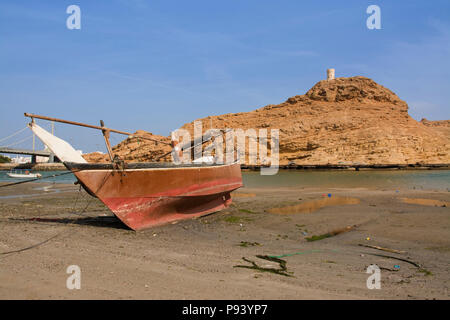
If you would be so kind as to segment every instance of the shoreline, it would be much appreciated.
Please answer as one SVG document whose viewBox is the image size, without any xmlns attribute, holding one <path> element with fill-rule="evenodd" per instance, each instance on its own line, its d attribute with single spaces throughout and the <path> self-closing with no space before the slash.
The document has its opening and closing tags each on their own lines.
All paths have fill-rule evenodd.
<svg viewBox="0 0 450 320">
<path fill-rule="evenodd" d="M 1 164 L 0 165 L 0 171 L 7 171 L 17 169 L 25 169 L 39 171 L 67 171 L 67 169 L 64 165 L 63 163 L 45 163 L 31 164 L 29 163 L 23 164 L 3 163 Z"/>
<path fill-rule="evenodd" d="M 291 164 L 289 165 L 279 165 L 279 170 L 300 171 L 331 171 L 335 170 L 340 171 L 346 170 L 351 171 L 378 170 L 450 170 L 450 164 L 360 164 L 350 165 L 338 164 L 316 165 L 307 165 Z M 20 164 L 2 163 L 0 166 L 0 171 L 7 171 L 17 169 L 25 169 L 37 171 L 67 171 L 67 169 L 63 163 L 56 163 Z M 264 166 L 258 165 L 247 165 L 243 164 L 240 168 L 244 171 L 255 171 L 259 170 Z"/>
</svg>

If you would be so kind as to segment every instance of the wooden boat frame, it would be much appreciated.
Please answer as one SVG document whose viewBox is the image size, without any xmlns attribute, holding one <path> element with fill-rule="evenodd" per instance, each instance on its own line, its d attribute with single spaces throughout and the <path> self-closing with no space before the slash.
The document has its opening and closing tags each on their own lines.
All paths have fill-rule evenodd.
<svg viewBox="0 0 450 320">
<path fill-rule="evenodd" d="M 197 217 L 219 211 L 231 204 L 231 192 L 242 186 L 242 177 L 239 163 L 225 164 L 211 164 L 199 163 L 179 164 L 163 162 L 133 163 L 125 163 L 114 154 L 109 142 L 109 133 L 113 132 L 131 136 L 136 136 L 129 133 L 105 127 L 103 121 L 100 121 L 101 126 L 96 126 L 70 121 L 25 113 L 26 116 L 31 118 L 33 123 L 35 118 L 81 126 L 101 130 L 103 134 L 111 163 L 75 163 L 63 160 L 64 165 L 75 175 L 80 185 L 91 195 L 98 198 L 123 222 L 129 227 L 135 230 L 140 230 L 184 219 Z M 194 147 L 191 141 L 181 147 Z M 209 139 L 202 139 L 200 143 L 205 143 Z"/>
</svg>

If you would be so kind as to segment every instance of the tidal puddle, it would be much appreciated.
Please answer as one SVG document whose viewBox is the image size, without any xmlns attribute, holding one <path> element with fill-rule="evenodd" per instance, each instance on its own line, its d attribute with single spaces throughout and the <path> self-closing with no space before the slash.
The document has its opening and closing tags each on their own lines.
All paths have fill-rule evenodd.
<svg viewBox="0 0 450 320">
<path fill-rule="evenodd" d="M 271 208 L 266 211 L 270 213 L 281 214 L 288 214 L 311 213 L 321 208 L 329 206 L 343 205 L 352 204 L 356 204 L 360 203 L 360 200 L 356 198 L 346 197 L 329 197 L 331 198 L 326 198 L 304 202 L 296 205 L 287 206 L 278 208 Z"/>
<path fill-rule="evenodd" d="M 402 201 L 409 204 L 415 204 L 427 206 L 450 207 L 450 202 L 432 199 L 412 198 L 401 198 Z"/>
<path fill-rule="evenodd" d="M 253 193 L 232 193 L 231 196 L 233 198 L 245 198 L 254 197 L 257 195 Z"/>
<path fill-rule="evenodd" d="M 50 189 L 54 188 L 53 187 L 53 185 L 51 185 L 49 186 L 38 187 L 31 189 L 33 190 L 37 190 L 42 191 L 40 190 L 47 192 L 51 191 Z M 57 190 L 59 191 L 59 189 L 54 189 Z"/>
</svg>

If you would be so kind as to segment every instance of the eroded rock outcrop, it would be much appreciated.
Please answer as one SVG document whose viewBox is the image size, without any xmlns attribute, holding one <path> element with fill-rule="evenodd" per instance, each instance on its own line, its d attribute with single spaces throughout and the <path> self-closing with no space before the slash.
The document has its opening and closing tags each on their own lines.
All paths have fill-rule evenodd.
<svg viewBox="0 0 450 320">
<path fill-rule="evenodd" d="M 147 162 L 154 161 L 159 157 L 171 151 L 172 148 L 166 144 L 171 142 L 170 137 L 166 137 L 150 133 L 143 130 L 139 130 L 134 133 L 132 138 L 128 138 L 113 147 L 113 152 L 126 162 Z M 106 162 L 110 161 L 108 154 L 103 154 L 96 152 L 83 155 L 83 156 L 88 162 L 97 163 Z M 161 141 L 160 144 L 144 138 L 149 138 Z M 166 157 L 166 161 L 168 161 L 170 157 Z"/>
<path fill-rule="evenodd" d="M 408 115 L 408 105 L 393 92 L 368 78 L 361 76 L 320 81 L 305 94 L 292 97 L 277 105 L 269 105 L 253 111 L 209 117 L 200 119 L 205 126 L 214 128 L 269 129 L 280 129 L 280 164 L 294 163 L 300 164 L 383 164 L 450 163 L 450 121 L 416 121 Z M 147 161 L 170 150 L 169 146 L 158 145 L 147 141 L 140 143 L 128 139 L 113 148 L 121 157 L 128 161 Z M 193 121 L 182 126 L 193 134 Z M 168 141 L 169 137 L 160 137 Z"/>
</svg>

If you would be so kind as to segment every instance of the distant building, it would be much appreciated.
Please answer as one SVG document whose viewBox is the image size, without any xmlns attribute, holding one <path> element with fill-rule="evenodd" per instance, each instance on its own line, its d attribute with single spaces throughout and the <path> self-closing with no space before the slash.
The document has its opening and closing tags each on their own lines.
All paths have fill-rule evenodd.
<svg viewBox="0 0 450 320">
<path fill-rule="evenodd" d="M 31 163 L 31 157 L 23 156 L 16 156 L 15 158 L 11 158 L 11 162 L 17 164 Z"/>
<path fill-rule="evenodd" d="M 37 156 L 36 157 L 36 163 L 47 163 L 51 162 L 49 157 Z M 44 151 L 50 151 L 47 146 L 44 146 Z"/>
<path fill-rule="evenodd" d="M 37 156 L 36 157 L 36 163 L 45 163 L 49 162 L 49 157 Z"/>
</svg>

